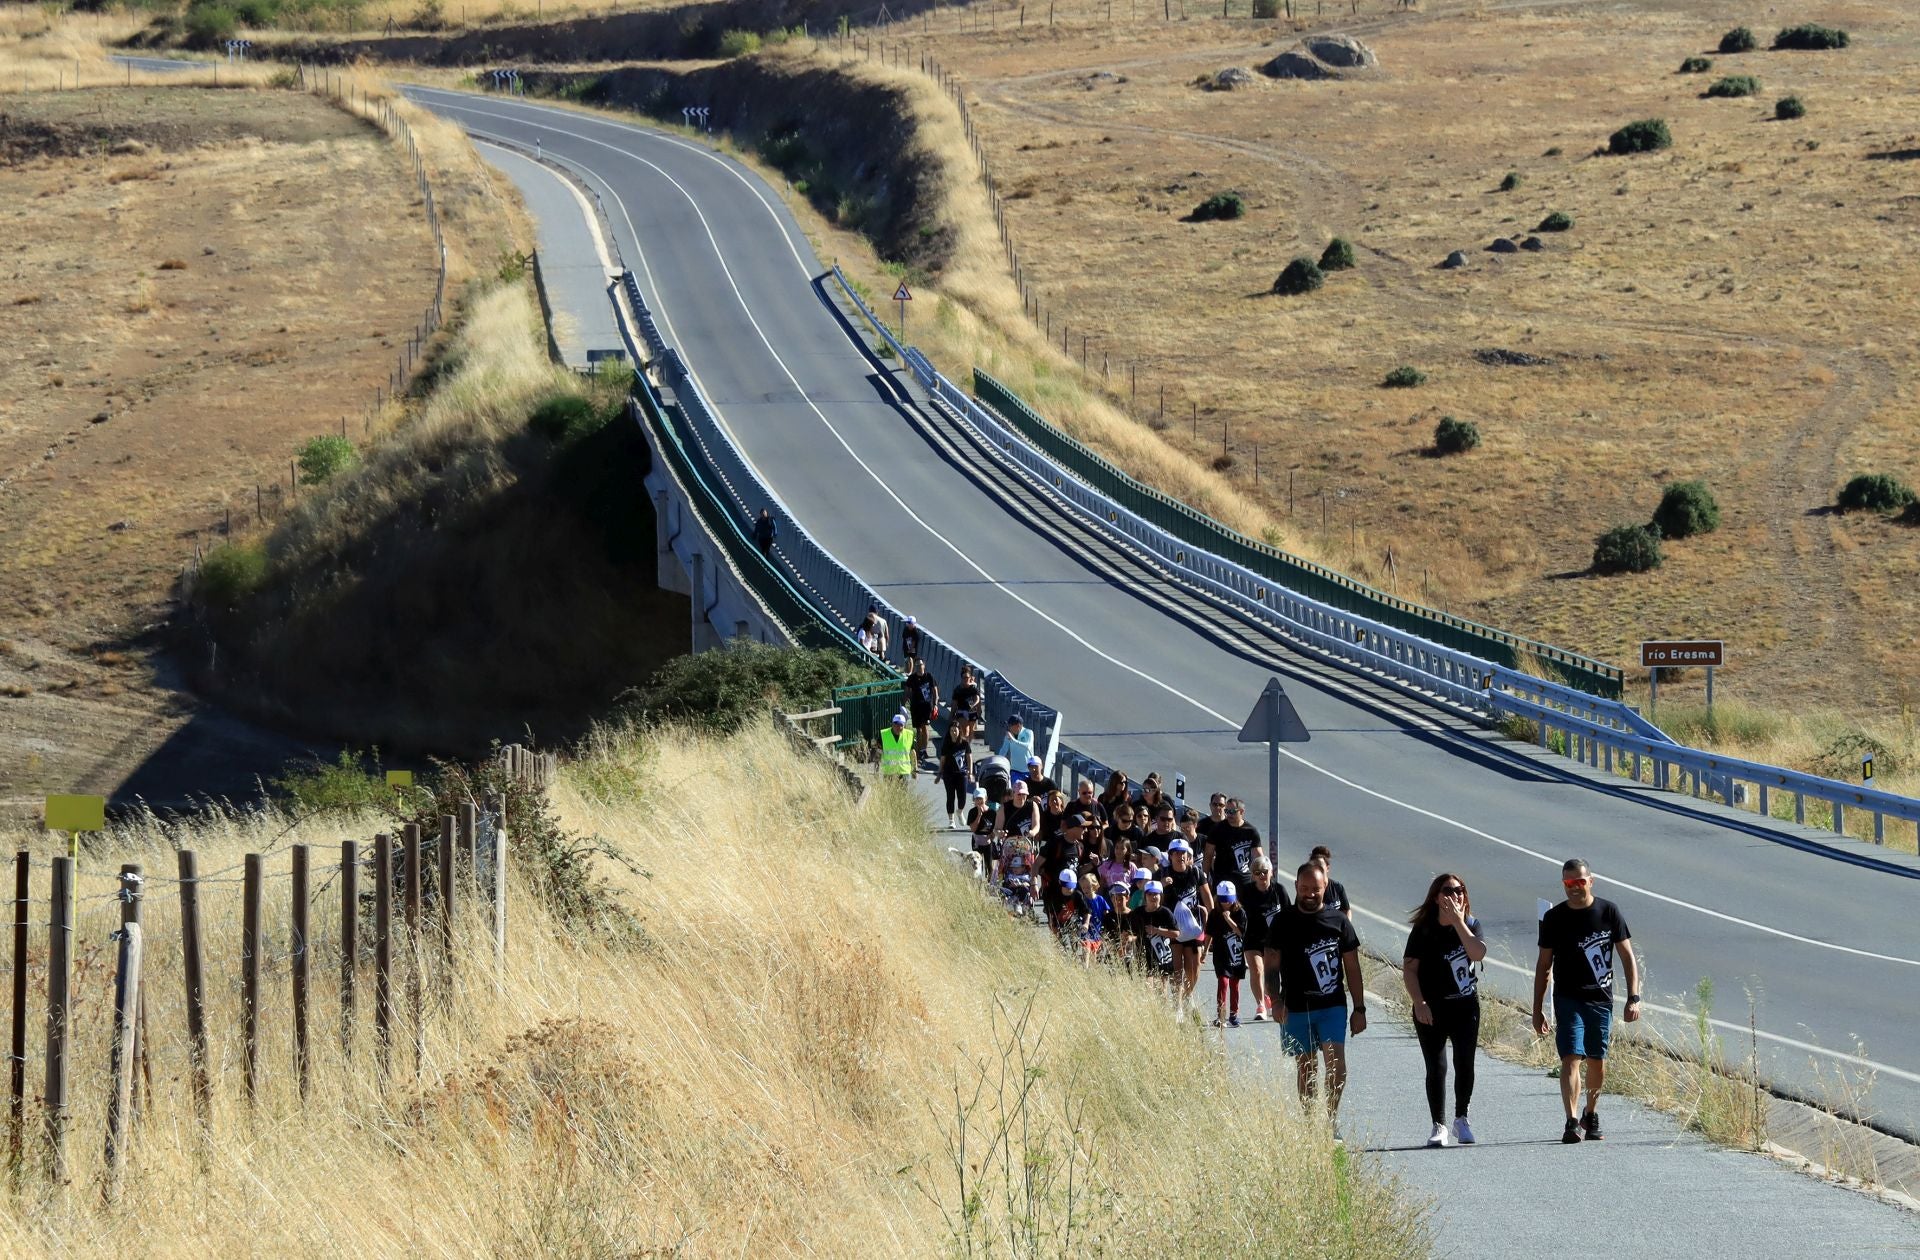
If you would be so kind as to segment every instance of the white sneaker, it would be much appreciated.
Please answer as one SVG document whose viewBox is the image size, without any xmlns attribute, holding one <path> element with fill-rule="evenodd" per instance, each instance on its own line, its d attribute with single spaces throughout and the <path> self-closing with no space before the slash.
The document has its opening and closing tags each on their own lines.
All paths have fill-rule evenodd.
<svg viewBox="0 0 1920 1260">
<path fill-rule="evenodd" d="M 1426 1143 L 1427 1148 L 1443 1148 L 1449 1145 L 1449 1132 L 1446 1125 L 1436 1122 L 1432 1127 L 1432 1131 Z"/>
<path fill-rule="evenodd" d="M 1454 1139 L 1457 1145 L 1470 1145 L 1475 1144 L 1476 1138 L 1466 1116 L 1459 1116 L 1453 1121 L 1453 1131 Z"/>
</svg>

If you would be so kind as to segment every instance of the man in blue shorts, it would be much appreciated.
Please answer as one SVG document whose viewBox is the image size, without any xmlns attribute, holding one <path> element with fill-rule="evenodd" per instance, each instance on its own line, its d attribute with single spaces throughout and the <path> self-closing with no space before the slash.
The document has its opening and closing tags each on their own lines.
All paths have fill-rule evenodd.
<svg viewBox="0 0 1920 1260">
<path fill-rule="evenodd" d="M 1532 1015 L 1533 1031 L 1542 1036 L 1549 1030 L 1543 1003 L 1551 975 L 1557 1050 L 1561 1060 L 1560 1091 L 1565 1112 L 1563 1144 L 1603 1140 L 1597 1106 L 1603 1083 L 1613 1007 L 1613 983 L 1616 953 L 1627 991 L 1623 1018 L 1632 1023 L 1640 1017 L 1639 969 L 1626 922 L 1615 904 L 1594 896 L 1592 874 L 1583 860 L 1574 857 L 1562 865 L 1566 900 L 1548 910 L 1540 919 Z M 1583 1060 L 1586 1095 L 1586 1111 L 1579 1112 Z"/>
<path fill-rule="evenodd" d="M 1329 1114 L 1335 1120 L 1334 1135 L 1339 1140 L 1337 1113 L 1346 1078 L 1344 1046 L 1349 1030 L 1357 1036 L 1368 1026 L 1358 953 L 1359 939 L 1348 917 L 1324 904 L 1328 877 L 1322 868 L 1311 862 L 1298 868 L 1294 904 L 1274 918 L 1265 947 L 1279 952 L 1280 1008 L 1275 1019 L 1281 1024 L 1283 1050 L 1296 1057 L 1297 1087 L 1303 1103 L 1315 1098 L 1320 1057 L 1324 1056 Z M 1346 1010 L 1349 992 L 1352 996 L 1351 1017 Z"/>
</svg>

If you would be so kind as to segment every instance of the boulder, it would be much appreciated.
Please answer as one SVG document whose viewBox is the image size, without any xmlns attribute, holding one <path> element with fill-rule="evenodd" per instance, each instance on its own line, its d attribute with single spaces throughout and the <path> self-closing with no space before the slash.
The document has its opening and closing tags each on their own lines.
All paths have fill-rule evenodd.
<svg viewBox="0 0 1920 1260">
<path fill-rule="evenodd" d="M 1307 37 L 1301 44 L 1309 54 L 1330 66 L 1345 69 L 1372 69 L 1378 66 L 1377 56 L 1367 45 L 1352 37 L 1344 35 L 1321 35 Z"/>
<path fill-rule="evenodd" d="M 1290 49 L 1280 54 L 1261 67 L 1261 72 L 1275 79 L 1319 80 L 1339 78 L 1339 72 L 1301 49 Z"/>
<path fill-rule="evenodd" d="M 1212 76 L 1207 85 L 1208 90 L 1217 91 L 1231 91 L 1250 86 L 1256 82 L 1254 75 L 1247 69 L 1235 66 L 1222 69 Z"/>
<path fill-rule="evenodd" d="M 1489 251 L 1502 254 L 1511 254 L 1519 252 L 1519 246 L 1513 241 L 1507 238 L 1497 238 L 1487 247 Z"/>
<path fill-rule="evenodd" d="M 1526 250 L 1536 252 L 1543 250 L 1545 247 L 1544 242 L 1538 236 L 1528 236 L 1521 243 L 1521 247 Z"/>
<path fill-rule="evenodd" d="M 1458 269 L 1466 267 L 1468 263 L 1467 257 L 1463 251 L 1456 250 L 1450 253 L 1440 265 L 1443 269 Z"/>
</svg>

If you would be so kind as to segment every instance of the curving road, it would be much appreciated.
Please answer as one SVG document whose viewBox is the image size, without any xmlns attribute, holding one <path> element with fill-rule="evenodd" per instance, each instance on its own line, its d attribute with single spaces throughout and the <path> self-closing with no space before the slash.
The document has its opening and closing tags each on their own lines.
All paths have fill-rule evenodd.
<svg viewBox="0 0 1920 1260">
<path fill-rule="evenodd" d="M 777 194 L 734 162 L 672 135 L 534 103 L 417 88 L 409 94 L 481 136 L 533 146 L 586 172 L 608 211 L 621 253 L 720 416 L 765 480 L 823 546 L 954 645 L 1063 709 L 1067 739 L 1080 749 L 1131 772 L 1183 770 L 1198 792 L 1215 787 L 1265 801 L 1265 750 L 1237 745 L 1233 736 L 1275 663 L 1234 652 L 1201 621 L 1170 616 L 1144 597 L 1150 575 L 1123 576 L 1057 546 L 1047 520 L 1011 515 L 991 491 L 996 472 L 969 475 L 928 442 L 911 408 L 899 407 L 813 282 L 825 270 Z M 1865 846 L 1809 843 L 1810 834 L 1767 829 L 1541 764 L 1441 715 L 1410 711 L 1386 694 L 1294 656 L 1279 665 L 1314 740 L 1283 766 L 1283 857 L 1324 841 L 1362 907 L 1361 932 L 1393 950 L 1401 917 L 1440 868 L 1462 873 L 1492 937 L 1495 988 L 1525 997 L 1530 983 L 1536 898 L 1557 896 L 1560 859 L 1583 855 L 1628 917 L 1650 974 L 1646 991 L 1677 1040 L 1691 1038 L 1690 995 L 1701 976 L 1713 978 L 1732 1055 L 1745 1057 L 1746 993 L 1754 996 L 1762 1070 L 1784 1090 L 1821 1100 L 1839 1077 L 1874 1080 L 1869 1106 L 1878 1124 L 1920 1137 L 1920 1052 L 1912 1036 L 1920 1003 L 1920 863 L 1889 859 L 1891 869 L 1855 864 Z"/>
</svg>

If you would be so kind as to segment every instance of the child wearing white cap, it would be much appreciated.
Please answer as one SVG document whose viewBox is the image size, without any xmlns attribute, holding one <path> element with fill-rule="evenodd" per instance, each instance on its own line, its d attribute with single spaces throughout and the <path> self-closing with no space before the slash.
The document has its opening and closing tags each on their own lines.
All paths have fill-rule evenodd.
<svg viewBox="0 0 1920 1260">
<path fill-rule="evenodd" d="M 1236 885 L 1230 881 L 1222 881 L 1215 887 L 1216 902 L 1207 924 L 1207 934 L 1212 943 L 1213 961 L 1216 975 L 1217 1011 L 1213 1026 L 1239 1027 L 1240 984 L 1247 974 L 1244 946 L 1247 923 L 1246 911 L 1239 905 Z"/>
<path fill-rule="evenodd" d="M 1144 883 L 1142 907 L 1131 912 L 1130 925 L 1139 949 L 1139 964 L 1149 974 L 1170 982 L 1174 974 L 1174 944 L 1179 934 L 1172 911 L 1162 904 L 1162 885 L 1155 879 Z"/>
</svg>

